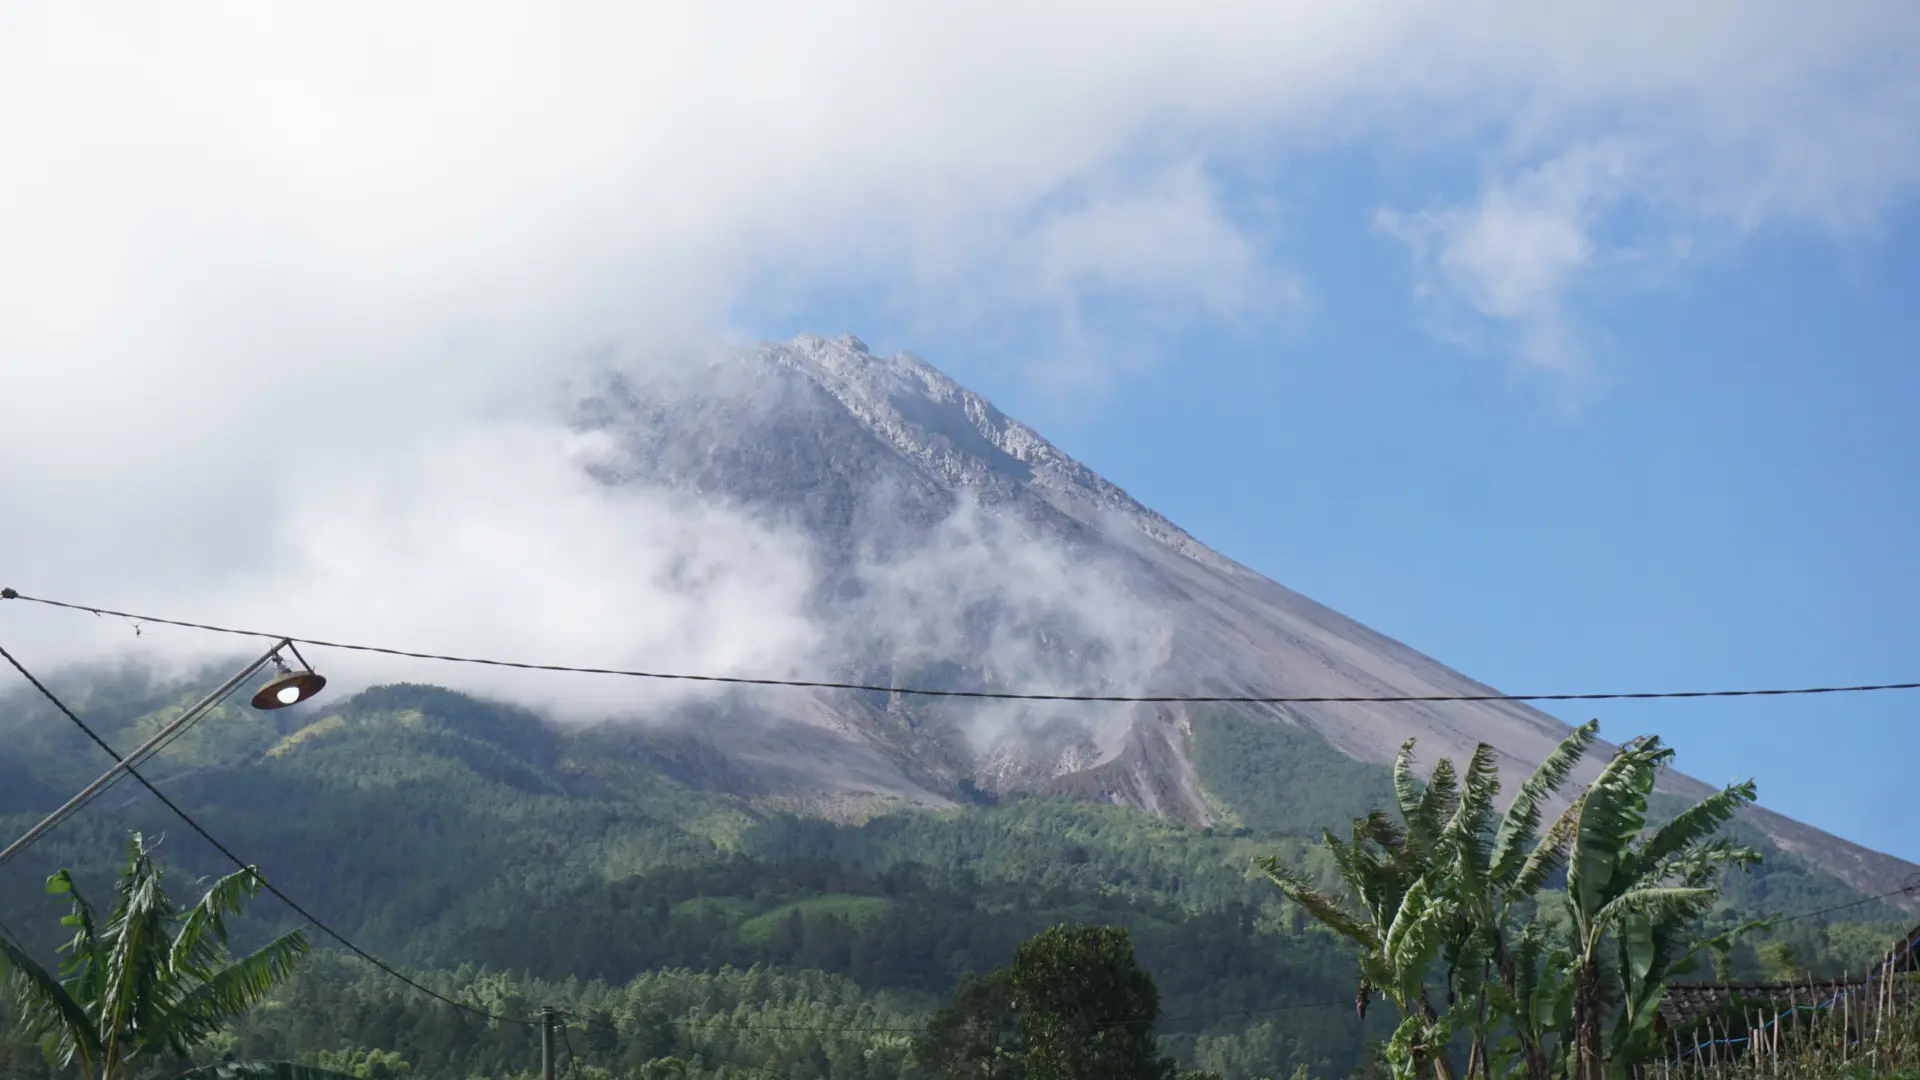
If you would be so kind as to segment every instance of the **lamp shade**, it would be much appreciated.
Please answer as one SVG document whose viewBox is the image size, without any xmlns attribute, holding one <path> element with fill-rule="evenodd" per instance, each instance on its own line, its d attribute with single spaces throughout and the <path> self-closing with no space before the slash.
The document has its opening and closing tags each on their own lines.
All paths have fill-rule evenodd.
<svg viewBox="0 0 1920 1080">
<path fill-rule="evenodd" d="M 267 683 L 253 696 L 251 703 L 256 710 L 275 710 L 293 705 L 315 696 L 326 685 L 326 679 L 312 670 L 283 673 Z"/>
</svg>

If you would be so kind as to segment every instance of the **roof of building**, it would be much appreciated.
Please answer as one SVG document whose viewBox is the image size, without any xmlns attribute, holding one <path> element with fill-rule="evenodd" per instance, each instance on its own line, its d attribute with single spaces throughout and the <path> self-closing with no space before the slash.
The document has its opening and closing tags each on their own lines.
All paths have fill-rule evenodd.
<svg viewBox="0 0 1920 1080">
<path fill-rule="evenodd" d="M 1812 981 L 1796 983 L 1669 983 L 1660 1005 L 1660 1018 L 1664 1027 L 1670 1030 L 1685 1026 L 1710 1015 L 1720 1015 L 1729 1019 L 1750 1014 L 1759 1019 L 1770 1019 L 1772 1015 L 1801 1007 L 1823 1007 L 1837 1002 L 1844 996 L 1858 997 L 1868 989 L 1868 979 Z"/>
<path fill-rule="evenodd" d="M 1880 984 L 1885 975 L 1920 971 L 1920 927 L 1911 928 L 1871 972 L 1854 978 L 1765 983 L 1668 983 L 1659 1008 L 1661 1025 L 1670 1031 L 1718 1014 L 1730 1023 L 1744 1014 L 1758 1019 L 1799 1007 L 1821 1008 L 1849 998 L 1858 1002 L 1866 991 Z M 1911 984 L 1901 979 L 1889 991 L 1898 1002 L 1906 1002 L 1915 991 Z"/>
</svg>

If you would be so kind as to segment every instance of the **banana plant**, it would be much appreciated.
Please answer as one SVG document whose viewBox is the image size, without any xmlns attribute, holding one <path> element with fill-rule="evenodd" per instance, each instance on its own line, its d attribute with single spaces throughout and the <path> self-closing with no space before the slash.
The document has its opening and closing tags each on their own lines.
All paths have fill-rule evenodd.
<svg viewBox="0 0 1920 1080">
<path fill-rule="evenodd" d="M 1498 1014 L 1510 1024 L 1510 1032 L 1493 1051 L 1490 1073 L 1497 1075 L 1556 1076 L 1555 1062 L 1565 1062 L 1564 1032 L 1570 1030 L 1573 987 L 1570 951 L 1553 943 L 1539 924 L 1528 924 L 1517 936 L 1508 961 L 1512 982 L 1503 979 L 1489 985 L 1488 992 Z"/>
<path fill-rule="evenodd" d="M 1564 814 L 1541 836 L 1544 810 L 1598 736 L 1597 719 L 1572 730 L 1524 781 L 1495 825 L 1493 812 L 1500 790 L 1495 749 L 1481 743 L 1469 760 L 1456 810 L 1442 833 L 1439 848 L 1450 861 L 1447 877 L 1462 914 L 1451 950 L 1463 959 L 1483 955 L 1493 978 L 1484 972 L 1470 984 L 1483 999 L 1476 1005 L 1470 1072 L 1487 1061 L 1492 1030 L 1503 1020 L 1512 1028 L 1524 1074 L 1530 1080 L 1548 1080 L 1549 1062 L 1543 1046 L 1548 1032 L 1535 1021 L 1531 990 L 1521 985 L 1523 970 L 1540 961 L 1538 928 L 1530 928 L 1533 951 L 1519 964 L 1509 940 L 1514 907 L 1535 896 L 1563 864 L 1572 833 L 1571 819 Z"/>
<path fill-rule="evenodd" d="M 1724 956 L 1739 937 L 1770 925 L 1771 920 L 1755 919 L 1708 938 L 1691 938 L 1692 922 L 1637 915 L 1626 917 L 1616 931 L 1616 969 L 1622 1003 L 1608 1038 L 1609 1074 L 1614 1077 L 1630 1076 L 1634 1065 L 1661 1053 L 1654 1026 L 1668 978 L 1692 973 L 1703 953 L 1714 952 Z"/>
<path fill-rule="evenodd" d="M 1389 1062 L 1398 1077 L 1412 1078 L 1432 1069 L 1435 1080 L 1454 1080 L 1445 1048 L 1457 1017 L 1450 1009 L 1444 1017 L 1434 1009 L 1426 991 L 1446 924 L 1456 915 L 1448 901 L 1433 894 L 1424 878 L 1415 880 L 1400 896 L 1390 913 L 1359 915 L 1269 858 L 1261 860 L 1261 867 L 1280 890 L 1330 928 L 1358 945 L 1362 996 L 1377 990 L 1393 1003 L 1403 1018 L 1387 1048 Z M 1377 897 L 1380 881 L 1354 881 L 1348 887 L 1357 893 L 1363 888 Z M 1378 868 L 1378 862 L 1352 861 L 1355 869 Z"/>
<path fill-rule="evenodd" d="M 1536 895 L 1564 864 L 1575 826 L 1571 809 L 1542 834 L 1545 810 L 1597 737 L 1598 722 L 1593 720 L 1571 731 L 1517 790 L 1503 813 L 1495 814 L 1500 792 L 1497 751 L 1484 743 L 1476 747 L 1463 774 L 1446 758 L 1436 763 L 1424 785 L 1413 774 L 1413 740 L 1403 743 L 1392 773 L 1400 824 L 1377 812 L 1356 821 L 1349 842 L 1322 832 L 1346 888 L 1362 908 L 1354 914 L 1267 858 L 1260 865 L 1285 894 L 1361 947 L 1362 1000 L 1372 987 L 1389 994 L 1404 1017 L 1391 1047 L 1419 1048 L 1444 1069 L 1446 1039 L 1456 1029 L 1471 1033 L 1468 1074 L 1490 1075 L 1493 1033 L 1503 1025 L 1509 1028 L 1527 1080 L 1550 1080 L 1547 1041 L 1560 1028 L 1569 982 L 1540 969 L 1546 959 L 1537 927 L 1525 930 L 1526 952 L 1517 958 L 1509 940 L 1514 908 Z M 1423 946 L 1431 937 L 1431 954 L 1387 949 L 1390 927 L 1407 921 L 1417 908 Z M 1444 962 L 1445 1012 L 1429 1005 L 1426 990 L 1435 960 Z M 1406 904 L 1417 884 L 1423 890 L 1414 909 Z"/>
<path fill-rule="evenodd" d="M 1674 755 L 1657 737 L 1645 736 L 1623 745 L 1576 804 L 1565 901 L 1570 923 L 1574 986 L 1572 1023 L 1578 1075 L 1583 1080 L 1626 1075 L 1647 1038 L 1667 979 L 1708 942 L 1686 942 L 1686 935 L 1718 897 L 1717 878 L 1726 867 L 1745 868 L 1760 861 L 1759 853 L 1715 834 L 1757 795 L 1752 781 L 1728 786 L 1698 802 L 1660 828 L 1647 833 L 1647 801 L 1659 772 Z M 1605 1030 L 1610 1007 L 1616 1017 L 1611 1039 Z M 1615 946 L 1611 965 L 1605 947 Z"/>
<path fill-rule="evenodd" d="M 0 937 L 0 978 L 26 1031 L 64 1068 L 72 1068 L 86 1080 L 133 1080 L 169 1063 L 186 1060 L 195 1046 L 264 999 L 311 950 L 302 932 L 293 930 L 238 960 L 229 957 L 227 922 L 263 884 L 258 871 L 251 867 L 215 880 L 199 902 L 183 912 L 169 899 L 151 848 L 138 832 L 131 837 L 112 908 L 103 923 L 64 869 L 48 878 L 48 893 L 67 899 L 70 910 L 61 922 L 74 931 L 56 971 L 49 971 L 13 942 Z M 286 1062 L 225 1062 L 181 1071 L 177 1080 L 347 1080 L 345 1074 Z"/>
<path fill-rule="evenodd" d="M 1363 1013 L 1368 996 L 1378 990 L 1400 1011 L 1403 1023 L 1388 1046 L 1389 1060 L 1402 1077 L 1432 1070 L 1437 1080 L 1452 1080 L 1453 1072 L 1446 1051 L 1447 1035 L 1460 1016 L 1451 1006 L 1443 1013 L 1433 1007 L 1428 991 L 1436 959 L 1454 931 L 1459 909 L 1446 889 L 1436 889 L 1438 858 L 1447 826 L 1459 808 L 1461 792 L 1452 762 L 1440 760 L 1423 785 L 1412 774 L 1412 739 L 1403 745 L 1393 770 L 1400 823 L 1379 810 L 1354 820 L 1348 842 L 1323 829 L 1323 843 L 1333 858 L 1346 891 L 1359 903 L 1357 913 L 1270 856 L 1256 863 L 1285 896 L 1359 948 L 1360 985 L 1357 1000 Z"/>
</svg>

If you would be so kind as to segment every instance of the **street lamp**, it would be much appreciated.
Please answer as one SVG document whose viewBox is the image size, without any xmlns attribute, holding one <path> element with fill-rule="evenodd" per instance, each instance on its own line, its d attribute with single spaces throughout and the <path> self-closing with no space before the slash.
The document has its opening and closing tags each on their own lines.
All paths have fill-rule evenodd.
<svg viewBox="0 0 1920 1080">
<path fill-rule="evenodd" d="M 251 699 L 252 708 L 264 711 L 277 710 L 306 700 L 316 695 L 326 685 L 326 679 L 311 669 L 294 648 L 295 655 L 302 661 L 304 670 L 292 671 L 275 652 L 271 660 L 279 668 L 279 674 L 263 686 Z"/>
<path fill-rule="evenodd" d="M 140 765 L 174 735 L 209 712 L 237 688 L 269 663 L 277 665 L 281 673 L 269 682 L 253 697 L 251 704 L 255 709 L 272 710 L 286 707 L 314 697 L 327 681 L 311 669 L 289 639 L 282 638 L 262 655 L 121 759 L 97 779 L 0 852 L 0 866 L 4 864 L 46 832 L 58 825 L 123 773 Z M 290 649 L 302 663 L 303 670 L 291 671 L 279 655 L 282 649 Z"/>
</svg>

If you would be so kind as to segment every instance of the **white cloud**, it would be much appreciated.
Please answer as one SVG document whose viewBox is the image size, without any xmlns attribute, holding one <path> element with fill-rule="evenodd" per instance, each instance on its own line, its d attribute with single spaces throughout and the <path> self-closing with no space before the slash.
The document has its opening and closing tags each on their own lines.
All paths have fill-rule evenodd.
<svg viewBox="0 0 1920 1080">
<path fill-rule="evenodd" d="M 1138 349 L 1140 341 L 1201 318 L 1269 330 L 1304 316 L 1307 292 L 1295 271 L 1277 264 L 1270 252 L 1274 237 L 1234 219 L 1201 162 L 1189 159 L 1121 175 L 1102 175 L 1049 194 L 1032 207 L 917 249 L 898 282 L 881 290 L 909 312 L 913 331 L 927 334 L 988 326 L 1040 326 L 1044 344 L 1027 358 L 1032 376 L 1069 400 L 1080 401 L 1147 362 Z"/>
<path fill-rule="evenodd" d="M 1031 214 L 1006 222 L 992 233 L 968 237 L 965 247 L 948 255 L 929 276 L 931 284 L 947 289 L 956 284 L 980 286 L 981 296 L 972 307 L 977 316 L 1014 305 L 1038 303 L 1071 307 L 1087 296 L 1123 295 L 1138 301 L 1184 304 L 1224 317 L 1251 316 L 1261 307 L 1291 307 L 1290 284 L 1265 265 L 1258 242 L 1230 218 L 1199 162 L 1185 160 L 1138 176 L 1102 177 L 1094 184 L 1052 196 Z M 979 269 L 991 265 L 993 273 L 982 281 Z"/>
<path fill-rule="evenodd" d="M 896 670 L 916 673 L 958 661 L 977 673 L 980 686 L 1040 693 L 1140 694 L 1171 655 L 1171 630 L 1164 617 L 1128 588 L 1115 568 L 1074 553 L 964 496 L 956 509 L 907 554 L 891 557 L 866 556 L 860 574 L 867 591 L 841 629 L 850 638 L 868 634 L 872 647 L 885 650 Z M 1123 711 L 1020 702 L 966 702 L 967 731 L 981 749 L 1037 718 L 1064 714 L 1109 741 L 1122 735 L 1132 718 Z"/>
<path fill-rule="evenodd" d="M 1477 328 L 1453 318 L 1463 308 L 1502 334 L 1524 367 L 1553 374 L 1563 388 L 1595 375 L 1594 326 L 1580 316 L 1582 295 L 1620 285 L 1658 281 L 1695 252 L 1703 234 L 1725 249 L 1755 229 L 1788 228 L 1841 239 L 1870 234 L 1889 206 L 1911 199 L 1920 169 L 1920 25 L 1911 7 L 1846 4 L 1815 17 L 1789 5 L 1707 5 L 1670 20 L 1608 15 L 1592 8 L 1539 13 L 1561 25 L 1552 29 L 1524 17 L 1506 21 L 1485 40 L 1532 53 L 1528 62 L 1488 71 L 1490 88 L 1510 75 L 1529 72 L 1511 113 L 1490 112 L 1506 125 L 1482 164 L 1486 178 L 1474 196 L 1417 210 L 1385 209 L 1376 222 L 1411 250 L 1420 297 L 1441 304 L 1442 333 L 1473 338 Z"/>
<path fill-rule="evenodd" d="M 788 608 L 764 567 L 806 565 L 805 547 L 726 508 L 659 500 L 645 511 L 690 525 L 659 525 L 566 487 L 554 465 L 503 470 L 502 449 L 550 413 L 560 375 L 609 350 L 659 351 L 708 336 L 772 289 L 870 286 L 925 315 L 959 310 L 980 321 L 1051 310 L 1066 324 L 1102 297 L 1169 319 L 1259 314 L 1296 288 L 1268 238 L 1233 215 L 1210 180 L 1214 166 L 1357 143 L 1414 160 L 1483 160 L 1490 184 L 1466 205 L 1401 219 L 1427 242 L 1432 274 L 1495 318 L 1566 330 L 1567 296 L 1612 247 L 1606 214 L 1622 197 L 1654 202 L 1675 218 L 1865 229 L 1920 180 L 1920 10 L 1906 4 L 1583 4 L 1534 9 L 1492 4 L 734 3 L 15 5 L 0 10 L 0 404 L 0 576 L 28 591 L 191 612 L 241 612 L 234 583 L 309 571 L 326 552 L 288 544 L 307 529 L 359 554 L 355 580 L 390 591 L 393 608 L 458 612 L 417 632 L 463 636 L 488 619 L 454 587 L 490 588 L 507 550 L 557 576 L 545 594 L 598 619 L 606 612 L 587 583 L 624 556 L 600 536 L 627 537 L 636 567 L 620 584 L 677 604 L 656 573 L 687 545 L 746 553 L 713 566 L 714 611 L 747 641 Z M 419 574 L 414 510 L 485 490 L 475 531 L 509 530 Z M 1630 194 L 1553 175 L 1553 165 L 1611 137 L 1636 148 Z M 485 643 L 521 655 L 553 655 L 556 619 L 499 614 Z M 718 624 L 670 654 L 688 664 L 739 664 Z M 0 631 L 49 643 L 52 624 L 0 608 Z M 804 643 L 776 634 L 761 661 L 776 668 Z M 614 620 L 639 645 L 656 643 L 651 626 Z"/>
<path fill-rule="evenodd" d="M 1580 331 L 1569 324 L 1568 288 L 1604 258 L 1594 234 L 1598 220 L 1628 190 L 1632 155 L 1617 146 L 1581 146 L 1508 182 L 1487 186 L 1471 204 L 1429 209 L 1411 215 L 1385 209 L 1376 217 L 1380 230 L 1404 243 L 1414 255 L 1420 295 L 1430 302 L 1463 304 L 1478 316 L 1514 324 L 1517 354 L 1524 363 L 1563 379 L 1586 377 L 1590 358 Z"/>
<path fill-rule="evenodd" d="M 301 636 L 363 642 L 367 634 L 420 651 L 619 669 L 798 677 L 797 664 L 820 648 L 819 630 L 804 608 L 815 579 L 806 539 L 736 507 L 644 487 L 602 485 L 581 469 L 594 450 L 558 426 L 511 423 L 476 427 L 420 447 L 413 458 L 387 458 L 374 476 L 330 477 L 311 485 L 281 521 L 256 569 L 201 597 L 197 607 L 215 620 L 254 627 L 297 616 Z M 334 652 L 326 655 L 333 675 L 358 683 L 432 675 L 475 690 L 495 690 L 560 711 L 599 716 L 663 709 L 712 689 L 698 684 L 612 677 L 583 679 L 487 668 L 425 669 L 421 663 Z"/>
<path fill-rule="evenodd" d="M 282 484 L 286 499 L 248 539 L 252 552 L 192 584 L 100 564 L 76 566 L 78 578 L 107 578 L 116 592 L 103 597 L 92 582 L 54 583 L 39 591 L 248 629 L 438 653 L 619 669 L 799 677 L 807 659 L 832 660 L 805 606 L 816 579 L 808 540 L 743 508 L 644 486 L 601 485 L 584 472 L 600 448 L 557 425 L 510 421 L 476 424 L 415 444 L 387 443 L 381 460 L 346 474 L 317 469 Z M 343 690 L 385 681 L 432 680 L 507 695 L 565 715 L 592 717 L 660 711 L 715 689 L 698 683 L 547 675 L 501 668 L 457 667 L 356 652 L 308 648 L 309 657 Z M 16 629 L 30 629 L 29 657 L 95 656 L 126 650 L 179 672 L 236 650 L 235 639 L 154 625 L 143 628 L 12 604 L 3 612 Z M 117 537 L 120 550 L 137 555 L 138 531 Z"/>
</svg>

